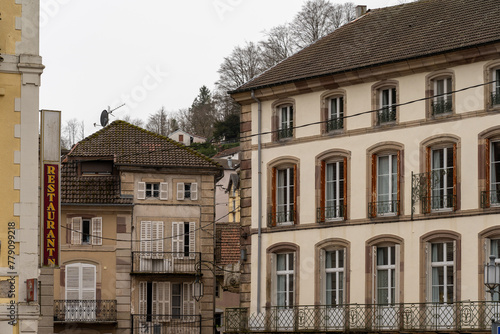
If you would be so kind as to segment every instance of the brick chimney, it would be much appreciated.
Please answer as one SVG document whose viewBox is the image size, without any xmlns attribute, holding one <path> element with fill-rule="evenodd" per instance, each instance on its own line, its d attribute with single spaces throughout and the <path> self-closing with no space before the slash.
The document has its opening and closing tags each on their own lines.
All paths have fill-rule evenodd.
<svg viewBox="0 0 500 334">
<path fill-rule="evenodd" d="M 367 6 L 365 5 L 357 5 L 356 8 L 356 18 L 358 18 L 365 14 L 367 10 Z"/>
</svg>

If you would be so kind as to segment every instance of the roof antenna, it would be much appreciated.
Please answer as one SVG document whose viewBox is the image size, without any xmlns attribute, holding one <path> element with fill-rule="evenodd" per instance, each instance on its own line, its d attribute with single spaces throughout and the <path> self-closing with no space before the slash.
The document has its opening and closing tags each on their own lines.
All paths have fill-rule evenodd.
<svg viewBox="0 0 500 334">
<path fill-rule="evenodd" d="M 123 104 L 117 107 L 112 110 L 110 110 L 110 106 L 108 106 L 107 110 L 103 110 L 101 113 L 100 118 L 100 124 L 103 128 L 104 127 L 108 124 L 109 119 L 108 114 L 111 114 L 113 117 L 112 112 L 125 105 L 125 103 L 123 103 Z M 94 123 L 94 127 L 98 126 L 98 124 L 96 123 Z"/>
</svg>

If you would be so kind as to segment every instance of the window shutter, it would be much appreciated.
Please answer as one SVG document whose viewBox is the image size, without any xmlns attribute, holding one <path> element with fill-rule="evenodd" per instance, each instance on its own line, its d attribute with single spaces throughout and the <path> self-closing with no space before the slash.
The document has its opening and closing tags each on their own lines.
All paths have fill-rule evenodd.
<svg viewBox="0 0 500 334">
<path fill-rule="evenodd" d="M 137 197 L 139 199 L 145 199 L 146 189 L 145 182 L 138 182 Z"/>
<path fill-rule="evenodd" d="M 172 252 L 176 254 L 174 254 L 174 258 L 183 258 L 184 254 L 184 223 L 182 222 L 173 222 L 172 225 Z"/>
<path fill-rule="evenodd" d="M 161 258 L 162 254 L 158 254 L 163 252 L 164 234 L 164 225 L 162 221 L 153 221 L 152 224 L 151 246 L 151 250 L 155 258 Z"/>
<path fill-rule="evenodd" d="M 402 177 L 401 162 L 401 151 L 397 151 L 397 210 L 396 214 L 399 216 L 400 214 L 402 202 L 401 204 L 401 194 L 400 181 Z"/>
<path fill-rule="evenodd" d="M 161 183 L 160 184 L 160 200 L 167 200 L 168 198 L 168 183 L 164 182 L 163 182 Z"/>
<path fill-rule="evenodd" d="M 141 281 L 140 283 L 139 281 L 139 310 L 138 310 L 140 315 L 146 315 L 147 313 L 147 306 L 146 308 L 147 302 L 147 284 L 145 281 Z"/>
<path fill-rule="evenodd" d="M 65 269 L 66 275 L 65 284 L 66 284 L 65 288 L 66 292 L 66 300 L 79 300 L 80 298 L 79 287 L 80 289 L 80 268 L 79 264 L 74 264 L 72 265 L 67 265 Z"/>
<path fill-rule="evenodd" d="M 293 167 L 294 177 L 293 175 L 294 189 L 294 195 L 293 193 L 294 198 L 293 203 L 293 220 L 294 224 L 298 224 L 298 204 L 297 200 L 298 196 L 297 197 L 298 191 L 298 177 L 297 172 L 298 170 L 297 165 L 294 165 Z"/>
<path fill-rule="evenodd" d="M 371 199 L 372 203 L 371 212 L 371 217 L 376 217 L 377 215 L 377 209 L 376 211 L 377 206 L 375 203 L 377 200 L 377 156 L 376 154 L 372 154 L 372 164 L 371 189 Z"/>
<path fill-rule="evenodd" d="M 457 145 L 455 142 L 453 145 L 453 195 L 455 198 L 453 210 L 457 210 L 458 206 L 459 200 L 457 197 Z"/>
<path fill-rule="evenodd" d="M 96 218 L 92 218 L 92 245 L 102 245 L 102 217 L 94 217 Z"/>
<path fill-rule="evenodd" d="M 72 217 L 71 232 L 71 244 L 76 245 L 81 245 L 82 237 L 82 218 L 80 217 L 74 217 L 73 219 Z"/>
<path fill-rule="evenodd" d="M 277 171 L 276 167 L 272 167 L 271 184 L 271 190 L 272 194 L 271 195 L 272 199 L 271 218 L 271 224 L 272 226 L 276 226 L 277 216 L 276 218 L 277 212 L 277 207 L 276 203 L 277 193 L 276 181 L 277 183 L 276 175 Z"/>
<path fill-rule="evenodd" d="M 344 215 L 344 220 L 347 220 L 347 177 L 347 157 L 344 157 L 343 162 L 343 174 L 344 180 L 343 187 L 344 193 L 344 205 L 343 209 Z"/>
<path fill-rule="evenodd" d="M 152 315 L 158 315 L 160 314 L 158 308 L 160 306 L 159 297 L 159 289 L 158 285 L 162 283 L 160 282 L 152 282 L 152 297 L 151 301 L 152 301 L 151 305 L 151 309 Z M 161 307 L 163 307 L 162 300 L 161 302 Z M 163 291 L 160 292 L 163 293 Z"/>
<path fill-rule="evenodd" d="M 140 248 L 140 252 L 149 252 L 145 254 L 143 253 L 142 255 L 143 257 L 150 256 L 150 253 L 152 249 L 151 240 L 152 230 L 151 232 L 152 226 L 151 221 L 142 221 L 141 224 Z"/>
<path fill-rule="evenodd" d="M 81 299 L 86 300 L 96 300 L 96 268 L 94 265 L 82 264 L 82 273 L 81 278 L 82 276 L 82 282 L 81 284 L 82 288 L 81 295 Z"/>
<path fill-rule="evenodd" d="M 195 258 L 196 247 L 195 231 L 196 223 L 194 222 L 190 222 L 189 225 L 189 246 L 190 258 Z"/>
<path fill-rule="evenodd" d="M 186 315 L 194 315 L 195 310 L 194 309 L 194 300 L 192 296 L 192 284 L 190 283 L 183 283 L 183 314 Z"/>
<path fill-rule="evenodd" d="M 184 200 L 184 183 L 180 182 L 178 183 L 177 184 L 177 200 Z"/>
<path fill-rule="evenodd" d="M 153 282 L 153 315 L 166 315 L 170 314 L 170 282 Z"/>
<path fill-rule="evenodd" d="M 191 190 L 190 188 L 191 194 L 191 200 L 196 200 L 198 199 L 197 192 L 197 183 L 191 183 Z"/>
<path fill-rule="evenodd" d="M 484 142 L 485 147 L 484 151 L 485 171 L 485 189 L 487 193 L 488 194 L 489 194 L 490 188 L 490 182 L 491 178 L 490 173 L 490 160 L 491 162 L 490 152 L 491 144 L 489 139 L 485 139 L 485 144 Z M 488 202 L 488 208 L 489 206 L 489 200 Z"/>
<path fill-rule="evenodd" d="M 326 188 L 326 180 L 325 182 L 326 176 L 326 163 L 323 159 L 321 162 L 320 173 L 320 204 L 319 202 L 320 210 L 320 217 L 318 217 L 322 222 L 326 220 L 325 210 L 326 204 L 325 195 L 326 191 L 325 186 Z"/>
</svg>

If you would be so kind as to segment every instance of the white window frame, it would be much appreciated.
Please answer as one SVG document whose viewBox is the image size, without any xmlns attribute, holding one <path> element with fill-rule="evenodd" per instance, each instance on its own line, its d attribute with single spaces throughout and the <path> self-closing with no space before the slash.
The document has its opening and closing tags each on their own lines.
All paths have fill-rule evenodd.
<svg viewBox="0 0 500 334">
<path fill-rule="evenodd" d="M 496 68 L 492 70 L 492 82 L 493 80 L 492 87 L 492 93 L 500 94 L 500 68 Z M 493 104 L 496 106 L 498 106 L 498 104 Z"/>
<path fill-rule="evenodd" d="M 294 166 L 290 167 L 282 168 L 276 170 L 276 220 L 278 225 L 292 225 L 297 217 L 293 217 L 293 213 L 295 208 L 294 197 L 295 188 L 294 179 L 295 179 L 294 172 Z M 280 222 L 278 218 L 280 217 L 282 212 L 284 212 L 285 216 L 284 222 Z M 284 177 L 283 181 L 283 185 L 280 185 L 280 173 Z"/>
<path fill-rule="evenodd" d="M 397 88 L 392 86 L 390 87 L 380 88 L 379 91 L 379 109 L 378 113 L 379 115 L 384 112 L 385 109 L 390 110 L 394 108 L 395 110 L 397 103 Z M 396 121 L 396 118 L 395 120 L 391 120 L 386 122 L 380 122 L 379 124 L 391 123 L 392 122 Z M 384 100 L 384 95 L 387 94 L 387 102 L 385 105 Z"/>
<path fill-rule="evenodd" d="M 190 184 L 190 195 L 189 199 L 194 201 L 198 199 L 197 193 L 198 194 L 197 184 L 196 182 L 186 183 L 182 182 L 178 182 L 177 185 L 177 200 L 184 200 L 189 197 L 186 197 L 186 190 L 185 186 Z"/>
<path fill-rule="evenodd" d="M 168 182 L 138 182 L 137 191 L 137 199 L 147 199 L 151 198 L 153 199 L 168 200 Z M 158 184 L 158 191 L 151 188 L 154 184 Z M 148 191 L 150 194 L 150 196 L 147 196 Z"/>
<path fill-rule="evenodd" d="M 429 271 L 428 275 L 429 279 L 428 285 L 429 289 L 428 296 L 429 300 L 433 303 L 447 304 L 455 302 L 456 296 L 456 246 L 455 241 L 444 241 L 442 242 L 436 242 L 428 243 L 428 265 Z M 434 272 L 433 268 L 443 268 L 443 302 L 434 299 L 433 288 L 440 285 L 433 285 Z M 443 261 L 438 261 L 440 260 L 434 261 L 432 260 L 433 250 L 433 244 L 437 247 L 443 246 Z M 452 270 L 453 276 L 453 285 L 450 287 L 447 281 L 447 274 L 449 270 Z M 446 257 L 447 253 L 446 252 L 448 247 L 452 247 L 453 259 L 452 261 L 447 260 Z M 453 301 L 449 301 L 447 297 L 448 296 L 447 291 L 451 288 L 452 290 Z"/>
<path fill-rule="evenodd" d="M 280 118 L 279 117 L 280 124 L 279 129 L 282 130 L 286 128 L 286 129 L 293 128 L 294 117 L 293 112 L 293 105 L 284 105 L 286 106 L 281 106 L 279 107 L 280 113 L 279 112 Z"/>
<path fill-rule="evenodd" d="M 374 272 L 373 270 L 374 280 L 373 298 L 375 304 L 386 306 L 389 306 L 399 302 L 399 293 L 398 295 L 399 287 L 399 252 L 400 248 L 399 244 L 391 244 L 393 245 L 373 246 L 373 256 Z M 383 288 L 387 289 L 387 301 L 379 301 L 379 277 L 381 271 L 387 272 L 387 285 Z M 378 251 L 383 248 L 387 253 L 387 264 L 378 264 L 379 256 Z M 394 286 L 390 285 L 393 280 Z M 394 255 L 392 254 L 392 250 L 394 250 Z"/>
<path fill-rule="evenodd" d="M 189 258 L 194 259 L 196 256 L 196 222 L 172 222 L 172 252 L 174 258 Z M 187 247 L 186 246 L 187 239 L 189 242 L 189 256 L 185 256 Z M 189 229 L 189 234 L 187 237 L 184 230 Z"/>
<path fill-rule="evenodd" d="M 451 189 L 451 196 L 453 196 L 453 175 L 455 166 L 453 164 L 453 146 L 445 146 L 447 147 L 431 148 L 431 162 L 430 164 L 431 168 L 431 172 L 441 171 L 445 171 L 445 174 L 441 176 L 437 179 L 437 188 L 435 182 L 437 178 L 433 177 L 431 179 L 431 211 L 449 211 L 453 210 L 453 206 L 447 206 L 448 200 L 448 193 Z M 434 152 L 443 151 L 443 160 L 440 165 L 441 166 L 436 167 L 434 166 L 435 162 L 434 153 Z M 439 192 L 439 197 L 442 197 L 443 205 L 438 207 L 435 207 L 433 199 L 435 196 L 436 192 Z M 448 152 L 451 151 L 452 159 L 452 167 L 448 166 L 448 159 L 447 155 L 451 153 Z M 448 183 L 448 174 L 452 174 L 451 187 Z M 440 182 L 443 178 L 443 187 L 440 187 Z"/>
<path fill-rule="evenodd" d="M 392 202 L 397 201 L 397 187 L 398 171 L 398 167 L 397 154 L 389 154 L 377 155 L 377 164 L 376 168 L 377 172 L 376 178 L 377 198 L 377 203 L 382 202 L 390 202 L 389 207 L 388 205 L 389 210 L 383 210 L 379 204 L 377 204 L 377 216 L 389 216 L 397 214 L 397 202 L 394 206 Z M 381 165 L 381 160 L 386 158 L 388 159 L 388 174 L 381 174 L 380 163 Z M 387 182 L 388 193 L 381 193 L 382 189 L 382 182 Z M 394 193 L 392 190 L 395 185 L 396 189 Z M 387 197 L 387 199 L 381 199 L 381 197 Z M 386 206 L 382 206 L 383 209 Z"/>
<path fill-rule="evenodd" d="M 345 203 L 345 193 L 341 198 L 340 193 L 344 191 L 344 184 L 347 180 L 344 180 L 344 160 L 340 161 L 328 162 L 325 165 L 325 219 L 328 221 L 343 220 L 344 216 L 343 207 Z M 328 190 L 330 186 L 333 187 L 333 194 L 335 194 L 331 199 L 329 196 L 329 192 Z M 334 215 L 329 217 L 328 213 L 331 212 L 328 208 L 335 207 L 335 211 Z M 332 166 L 335 165 L 334 173 L 329 173 L 329 166 Z"/>
<path fill-rule="evenodd" d="M 490 189 L 491 193 L 486 195 L 490 196 L 490 206 L 500 206 L 500 198 L 497 198 L 497 194 L 500 190 L 500 179 L 496 179 L 495 167 L 497 166 L 500 170 L 500 159 L 495 162 L 495 144 L 499 144 L 498 149 L 500 151 L 500 140 L 490 141 L 490 181 L 489 179 L 490 185 Z M 496 201 L 492 200 L 496 198 Z M 500 157 L 500 153 L 498 151 L 499 155 Z M 492 191 L 496 191 L 495 193 Z"/>
<path fill-rule="evenodd" d="M 321 276 L 323 282 L 322 287 L 322 303 L 328 307 L 335 307 L 343 305 L 345 301 L 345 276 L 346 254 L 346 248 L 340 248 L 338 249 L 322 249 L 320 257 L 322 271 Z M 335 267 L 328 268 L 327 263 L 328 253 L 331 253 L 335 258 Z M 329 274 L 335 276 L 335 286 L 330 289 L 327 288 Z M 335 300 L 328 301 L 328 294 L 332 292 L 336 296 Z M 342 266 L 340 266 L 340 259 L 342 259 Z"/>
<path fill-rule="evenodd" d="M 342 96 L 335 96 L 337 97 L 333 97 L 329 98 L 328 103 L 329 112 L 328 113 L 328 120 L 335 120 L 333 119 L 339 120 L 344 118 L 344 97 Z M 338 129 L 336 130 L 340 130 L 343 129 L 343 124 L 342 122 L 342 126 Z M 335 102 L 335 108 L 333 105 L 334 100 Z"/>
<path fill-rule="evenodd" d="M 276 306 L 286 307 L 286 308 L 294 306 L 295 302 L 296 279 L 295 278 L 295 253 L 280 253 L 274 254 L 275 260 L 274 268 L 275 292 L 275 296 Z M 285 268 L 281 270 L 278 269 L 279 257 L 281 257 L 282 255 L 285 259 Z M 284 277 L 285 280 L 284 289 L 283 291 L 278 290 L 279 288 L 279 277 Z M 285 297 L 283 301 L 283 305 L 280 305 L 280 298 L 278 297 L 280 293 L 283 293 Z M 292 285 L 292 290 L 290 290 L 290 285 Z M 290 280 L 292 280 L 292 284 L 290 284 Z"/>
<path fill-rule="evenodd" d="M 496 258 L 495 259 L 495 263 L 496 265 L 500 265 L 500 238 L 496 237 L 498 238 L 489 238 L 485 239 L 485 264 L 490 262 L 489 256 L 493 254 Z M 493 296 L 493 301 L 499 302 L 500 298 L 500 287 L 497 287 Z M 486 300 L 490 301 L 492 300 L 491 295 L 490 293 L 486 293 L 485 296 L 486 296 Z M 495 245 L 497 247 L 494 247 L 494 244 L 498 244 L 499 245 Z"/>
<path fill-rule="evenodd" d="M 70 243 L 73 245 L 102 245 L 102 217 L 94 217 L 90 219 L 85 219 L 85 221 L 89 221 L 89 243 L 82 243 L 83 235 L 83 229 L 84 219 L 82 217 L 72 217 L 70 226 L 71 232 L 71 238 Z"/>
<path fill-rule="evenodd" d="M 65 300 L 96 300 L 96 266 L 91 264 L 81 263 L 73 263 L 65 266 Z M 78 294 L 77 298 L 72 298 L 77 294 Z M 76 279 L 79 282 L 75 282 L 75 275 Z M 73 282 L 77 285 L 72 286 Z"/>
</svg>

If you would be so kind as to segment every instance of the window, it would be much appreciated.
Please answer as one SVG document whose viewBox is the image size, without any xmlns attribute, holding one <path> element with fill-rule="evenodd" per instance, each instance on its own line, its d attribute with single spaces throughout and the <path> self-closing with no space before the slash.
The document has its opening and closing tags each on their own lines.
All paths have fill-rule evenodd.
<svg viewBox="0 0 500 334">
<path fill-rule="evenodd" d="M 317 222 L 322 222 L 336 220 L 346 219 L 346 207 L 345 203 L 346 189 L 346 170 L 347 158 L 344 158 L 340 161 L 335 161 L 331 162 L 321 161 L 321 190 L 320 207 L 318 210 Z"/>
<path fill-rule="evenodd" d="M 492 71 L 493 75 L 492 81 L 494 81 L 492 85 L 491 92 L 491 104 L 492 106 L 496 106 L 500 105 L 500 69 L 496 69 Z"/>
<path fill-rule="evenodd" d="M 344 100 L 343 96 L 339 96 L 341 97 L 336 97 L 330 98 L 328 104 L 329 108 L 328 117 L 327 127 L 327 131 L 331 131 L 343 129 L 344 121 Z"/>
<path fill-rule="evenodd" d="M 178 141 L 182 143 L 184 141 L 184 137 L 183 134 L 179 134 L 179 140 Z"/>
<path fill-rule="evenodd" d="M 343 248 L 338 250 L 328 250 L 324 252 L 324 280 L 325 284 L 324 288 L 325 294 L 325 301 L 327 306 L 338 306 L 344 304 L 344 272 L 345 252 Z"/>
<path fill-rule="evenodd" d="M 138 182 L 138 192 L 137 197 L 138 199 L 157 198 L 161 200 L 168 200 L 168 183 L 164 182 Z"/>
<path fill-rule="evenodd" d="M 295 222 L 296 214 L 295 208 L 296 198 L 296 164 L 292 167 L 278 168 L 272 168 L 272 212 L 269 221 L 272 226 L 289 224 L 293 224 Z"/>
<path fill-rule="evenodd" d="M 197 183 L 188 183 L 181 182 L 177 183 L 177 200 L 184 200 L 186 199 L 197 200 Z"/>
<path fill-rule="evenodd" d="M 172 222 L 172 250 L 174 258 L 195 258 L 196 254 L 195 253 L 195 229 L 196 225 L 195 222 Z"/>
<path fill-rule="evenodd" d="M 293 117 L 294 117 L 293 112 L 293 106 L 289 105 L 287 106 L 282 106 L 278 109 L 280 110 L 279 114 L 280 120 L 279 118 L 279 123 L 278 140 L 281 139 L 293 137 L 293 128 L 294 124 Z"/>
<path fill-rule="evenodd" d="M 379 109 L 377 112 L 377 125 L 380 125 L 396 121 L 396 106 L 397 102 L 396 87 L 390 88 L 379 89 Z"/>
<path fill-rule="evenodd" d="M 163 221 L 141 221 L 140 240 L 140 248 L 141 252 L 145 257 L 158 258 L 162 258 L 163 249 L 164 241 L 164 225 Z"/>
<path fill-rule="evenodd" d="M 139 284 L 139 315 L 149 315 L 143 318 L 148 323 L 156 323 L 167 320 L 166 315 L 170 316 L 174 319 L 181 319 L 187 315 L 193 315 L 195 312 L 195 301 L 192 295 L 192 284 L 188 283 L 160 282 L 155 281 L 151 282 L 141 281 Z M 146 326 L 141 328 L 146 328 L 151 326 L 151 324 L 145 324 Z M 184 319 L 188 320 L 189 318 Z"/>
<path fill-rule="evenodd" d="M 394 305 L 397 299 L 396 278 L 396 245 L 388 246 L 377 247 L 375 252 L 376 256 L 376 271 L 376 300 L 378 305 Z"/>
<path fill-rule="evenodd" d="M 396 153 L 382 154 L 376 154 L 372 155 L 372 201 L 369 205 L 369 216 L 372 217 L 388 215 L 399 215 L 400 211 L 400 185 L 399 181 L 400 175 L 400 150 Z"/>
<path fill-rule="evenodd" d="M 113 162 L 111 161 L 82 161 L 80 165 L 82 175 L 108 175 L 112 174 L 113 170 Z"/>
<path fill-rule="evenodd" d="M 430 199 L 426 202 L 429 202 L 431 211 L 444 210 L 451 210 L 456 208 L 456 175 L 455 171 L 456 151 L 456 145 L 439 148 L 432 148 L 430 151 L 430 193 Z"/>
<path fill-rule="evenodd" d="M 80 263 L 66 265 L 65 270 L 65 297 L 66 301 L 65 306 L 65 321 L 85 321 L 94 320 L 96 317 L 95 303 L 91 302 L 96 300 L 96 266 L 90 264 Z"/>
<path fill-rule="evenodd" d="M 435 303 L 453 303 L 454 299 L 454 242 L 440 242 L 438 243 L 431 243 L 431 301 Z"/>
<path fill-rule="evenodd" d="M 481 204 L 482 208 L 488 208 L 492 206 L 500 206 L 500 141 L 496 140 L 485 139 L 484 148 L 485 146 L 485 158 L 486 162 L 484 166 L 486 170 L 485 177 L 485 191 L 482 191 L 481 196 Z"/>
<path fill-rule="evenodd" d="M 71 233 L 71 244 L 76 245 L 102 245 L 102 217 L 96 217 L 89 219 L 84 219 L 81 217 L 75 217 L 71 219 L 70 229 Z"/>
<path fill-rule="evenodd" d="M 288 307 L 292 307 L 294 304 L 294 253 L 284 253 L 280 254 L 276 254 L 276 280 L 277 284 L 276 293 L 276 306 Z"/>
<path fill-rule="evenodd" d="M 431 106 L 432 106 L 432 115 L 435 116 L 451 113 L 453 111 L 452 84 L 452 77 L 442 77 L 432 80 L 433 90 L 434 95 Z"/>
</svg>

